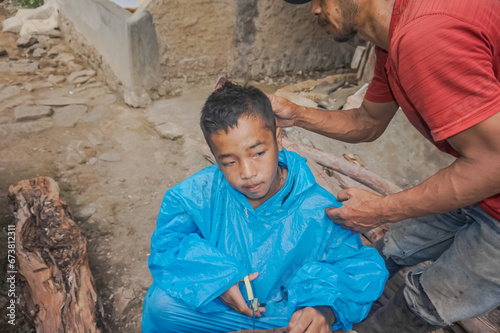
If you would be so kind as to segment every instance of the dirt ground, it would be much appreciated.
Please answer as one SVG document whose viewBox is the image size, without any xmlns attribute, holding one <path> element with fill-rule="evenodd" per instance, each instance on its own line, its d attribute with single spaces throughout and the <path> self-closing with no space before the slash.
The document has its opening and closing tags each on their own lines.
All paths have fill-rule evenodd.
<svg viewBox="0 0 500 333">
<path fill-rule="evenodd" d="M 6 268 L 7 226 L 15 223 L 7 203 L 8 187 L 23 179 L 44 176 L 54 177 L 61 189 L 61 196 L 69 205 L 79 226 L 87 237 L 89 262 L 95 279 L 97 291 L 104 304 L 105 319 L 113 332 L 139 332 L 143 298 L 152 280 L 147 264 L 150 241 L 163 195 L 168 188 L 210 164 L 196 150 L 203 142 L 198 125 L 198 115 L 202 104 L 212 87 L 199 87 L 179 97 L 157 101 L 146 109 L 135 109 L 128 106 L 102 83 L 97 80 L 90 67 L 85 63 L 57 36 L 38 36 L 47 49 L 28 55 L 28 48 L 16 47 L 19 35 L 0 32 L 0 45 L 9 53 L 0 59 L 0 265 Z M 0 272 L 0 325 L 3 332 L 29 332 L 33 330 L 18 312 L 15 328 L 5 323 L 5 313 L 8 300 L 5 272 L 2 268 Z M 444 159 L 419 173 L 413 169 L 403 177 L 402 185 L 412 184 L 422 180 L 435 169 L 449 162 Z M 324 138 L 310 137 L 299 131 L 290 131 L 290 137 L 315 146 L 329 148 Z M 355 152 L 363 157 L 367 165 L 384 150 L 369 147 Z M 409 158 L 405 157 L 384 176 L 390 176 L 408 170 Z M 278 87 L 263 81 L 262 88 L 270 93 Z M 337 146 L 338 155 L 349 152 L 348 145 Z M 10 15 L 0 5 L 0 21 Z M 280 84 L 302 79 L 301 75 L 282 80 Z M 426 156 L 421 155 L 421 164 L 426 164 Z M 419 149 L 429 153 L 429 145 Z M 26 106 L 30 106 L 31 113 L 24 112 Z M 382 171 L 389 169 L 380 165 Z"/>
</svg>

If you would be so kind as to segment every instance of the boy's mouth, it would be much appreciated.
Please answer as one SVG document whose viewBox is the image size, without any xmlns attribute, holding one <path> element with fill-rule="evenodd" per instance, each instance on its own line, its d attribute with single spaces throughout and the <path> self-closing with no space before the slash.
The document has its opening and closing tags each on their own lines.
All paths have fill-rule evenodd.
<svg viewBox="0 0 500 333">
<path fill-rule="evenodd" d="M 258 192 L 263 184 L 263 182 L 262 182 L 254 184 L 244 186 L 242 187 L 250 192 Z"/>
</svg>

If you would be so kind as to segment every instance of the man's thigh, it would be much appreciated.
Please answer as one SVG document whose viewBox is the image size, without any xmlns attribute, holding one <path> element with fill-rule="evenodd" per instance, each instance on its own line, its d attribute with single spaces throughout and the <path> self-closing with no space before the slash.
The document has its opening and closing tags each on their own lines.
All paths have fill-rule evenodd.
<svg viewBox="0 0 500 333">
<path fill-rule="evenodd" d="M 383 254 L 385 258 L 390 258 L 397 264 L 401 266 L 412 266 L 430 260 L 435 260 L 441 256 L 452 244 L 456 233 L 460 230 L 467 227 L 469 220 L 463 210 L 459 209 L 448 213 L 410 219 L 391 225 L 383 241 Z"/>
<path fill-rule="evenodd" d="M 500 305 L 500 221 L 496 220 L 483 211 L 479 206 L 474 205 L 464 209 L 469 221 L 466 228 L 462 228 L 455 233 L 454 240 L 447 250 L 431 265 L 427 267 L 419 280 L 424 290 L 442 318 L 449 323 L 471 317 L 478 316 Z"/>
</svg>

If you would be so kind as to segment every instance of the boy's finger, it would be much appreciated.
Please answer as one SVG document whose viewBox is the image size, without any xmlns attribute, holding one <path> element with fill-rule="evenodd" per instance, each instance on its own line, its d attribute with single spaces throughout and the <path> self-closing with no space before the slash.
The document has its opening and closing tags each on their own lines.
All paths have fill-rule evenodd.
<svg viewBox="0 0 500 333">
<path fill-rule="evenodd" d="M 253 273 L 250 273 L 248 276 L 250 281 L 252 281 L 256 279 L 259 275 L 259 273 L 257 272 Z"/>
</svg>

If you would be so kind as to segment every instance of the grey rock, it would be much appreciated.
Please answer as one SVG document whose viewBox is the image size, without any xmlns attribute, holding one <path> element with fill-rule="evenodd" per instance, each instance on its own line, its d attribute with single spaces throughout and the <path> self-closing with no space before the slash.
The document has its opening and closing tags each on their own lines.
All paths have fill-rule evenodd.
<svg viewBox="0 0 500 333">
<path fill-rule="evenodd" d="M 87 138 L 92 145 L 95 146 L 102 145 L 103 142 L 101 138 L 97 135 L 93 133 L 92 133 L 88 135 Z"/>
<path fill-rule="evenodd" d="M 31 55 L 35 58 L 40 58 L 48 53 L 42 48 L 38 48 L 33 51 L 33 55 Z"/>
<path fill-rule="evenodd" d="M 62 127 L 73 127 L 86 112 L 88 107 L 84 105 L 69 105 L 56 110 L 54 114 L 53 119 L 56 125 Z"/>
<path fill-rule="evenodd" d="M 9 117 L 4 116 L 0 116 L 0 124 L 6 124 L 12 121 L 11 120 Z"/>
<path fill-rule="evenodd" d="M 66 46 L 63 44 L 57 44 L 49 50 L 48 55 L 51 58 L 53 58 L 63 53 L 67 50 Z"/>
<path fill-rule="evenodd" d="M 45 20 L 57 14 L 57 10 L 56 10 L 55 6 L 54 6 L 50 4 L 45 4 L 35 9 L 28 15 L 26 17 L 27 20 Z"/>
<path fill-rule="evenodd" d="M 163 138 L 170 140 L 176 140 L 182 138 L 184 134 L 187 131 L 181 127 L 173 123 L 169 122 L 155 127 L 159 135 Z"/>
<path fill-rule="evenodd" d="M 20 17 L 14 16 L 7 19 L 2 22 L 2 27 L 3 25 L 2 31 L 5 32 L 19 33 L 21 30 L 23 23 L 23 22 Z"/>
<path fill-rule="evenodd" d="M 49 59 L 43 58 L 45 59 L 40 59 L 39 63 L 39 67 L 42 68 L 56 68 L 58 65 L 58 61 L 53 59 Z"/>
<path fill-rule="evenodd" d="M 43 49 L 43 50 L 47 49 L 47 46 L 39 41 L 28 48 L 27 52 L 28 54 L 32 54 L 36 49 Z"/>
<path fill-rule="evenodd" d="M 47 79 L 47 81 L 54 84 L 58 84 L 64 81 L 65 81 L 65 77 L 61 75 L 52 75 L 51 73 Z"/>
<path fill-rule="evenodd" d="M 36 120 L 43 117 L 47 117 L 52 114 L 52 110 L 49 106 L 31 105 L 22 105 L 24 106 L 19 106 L 14 109 L 14 116 L 16 122 L 32 120 Z"/>
<path fill-rule="evenodd" d="M 26 83 L 24 86 L 24 87 L 26 91 L 31 92 L 35 90 L 45 88 L 51 87 L 54 85 L 50 82 L 34 82 L 32 83 Z"/>
<path fill-rule="evenodd" d="M 102 106 L 96 106 L 81 119 L 84 122 L 94 122 L 98 121 L 103 118 L 105 114 L 109 112 L 109 107 L 100 105 Z"/>
<path fill-rule="evenodd" d="M 31 100 L 35 97 L 31 94 L 27 94 L 25 95 L 22 94 L 14 98 L 12 98 L 0 104 L 0 111 L 20 105 L 24 105 L 33 104 L 35 103 Z"/>
<path fill-rule="evenodd" d="M 41 105 L 58 106 L 74 105 L 79 104 L 84 104 L 82 105 L 88 104 L 89 100 L 80 98 L 64 97 L 56 97 L 56 98 L 37 100 L 36 103 Z"/>
<path fill-rule="evenodd" d="M 79 71 L 83 69 L 83 66 L 74 62 L 73 60 L 67 61 L 61 61 L 62 64 L 65 64 L 68 70 L 69 71 L 73 72 L 75 71 Z"/>
<path fill-rule="evenodd" d="M 123 297 L 127 299 L 131 299 L 135 298 L 135 294 L 133 290 L 134 289 L 124 289 L 122 293 Z"/>
<path fill-rule="evenodd" d="M 70 83 L 82 83 L 86 82 L 89 78 L 95 75 L 95 71 L 91 70 L 84 70 L 80 71 L 77 71 L 72 73 L 68 76 L 67 81 Z"/>
<path fill-rule="evenodd" d="M 113 162 L 120 161 L 121 159 L 121 155 L 115 152 L 107 152 L 98 156 L 99 159 L 103 161 L 109 162 Z"/>
<path fill-rule="evenodd" d="M 60 64 L 66 64 L 66 65 L 71 61 L 75 59 L 75 58 L 72 54 L 68 53 L 59 53 L 54 59 L 58 61 L 59 61 Z"/>
<path fill-rule="evenodd" d="M 107 93 L 106 89 L 103 87 L 93 87 L 95 88 L 91 88 L 83 90 L 74 89 L 73 92 L 74 92 L 74 96 L 79 98 L 94 99 L 97 97 L 104 95 Z"/>
<path fill-rule="evenodd" d="M 81 209 L 79 213 L 80 217 L 81 217 L 85 219 L 90 217 L 96 213 L 96 208 L 94 207 L 88 207 Z"/>
<path fill-rule="evenodd" d="M 38 70 L 38 62 L 34 61 L 35 62 L 25 63 L 18 63 L 20 62 L 11 63 L 11 71 L 16 72 L 34 72 Z"/>
<path fill-rule="evenodd" d="M 126 90 L 123 95 L 124 101 L 127 104 L 135 108 L 144 107 L 148 106 L 151 102 L 151 99 L 147 92 L 144 91 Z"/>
<path fill-rule="evenodd" d="M 16 45 L 19 47 L 26 48 L 31 46 L 38 42 L 38 38 L 30 34 L 28 34 L 23 36 L 22 36 L 17 40 Z"/>
<path fill-rule="evenodd" d="M 88 104 L 89 106 L 108 105 L 115 103 L 117 99 L 116 95 L 110 94 L 105 94 L 107 95 L 102 95 L 90 100 Z"/>
<path fill-rule="evenodd" d="M 36 121 L 23 123 L 9 124 L 0 125 L 0 134 L 5 136 L 9 135 L 22 134 L 31 134 L 40 132 L 52 127 L 54 122 L 47 120 L 42 120 L 40 121 Z"/>
<path fill-rule="evenodd" d="M 19 86 L 11 85 L 13 86 L 8 86 L 0 90 L 0 101 L 3 101 L 8 99 L 13 96 L 17 95 L 21 92 L 21 88 Z"/>
<path fill-rule="evenodd" d="M 6 49 L 0 45 L 0 57 L 4 57 L 8 56 L 8 53 Z"/>
<path fill-rule="evenodd" d="M 51 38 L 61 38 L 62 36 L 62 35 L 61 31 L 55 29 L 51 29 L 46 31 L 43 33 Z"/>
<path fill-rule="evenodd" d="M 0 72 L 6 72 L 11 70 L 11 67 L 9 62 L 0 62 Z"/>
<path fill-rule="evenodd" d="M 58 19 L 55 15 L 46 19 L 42 19 L 24 20 L 23 25 L 21 28 L 20 35 L 23 36 L 27 34 L 37 34 L 42 33 L 48 30 L 58 28 L 59 24 L 58 23 Z"/>
<path fill-rule="evenodd" d="M 96 82 L 92 83 L 88 83 L 80 87 L 73 90 L 75 94 L 80 94 L 78 93 L 82 92 L 91 88 L 97 88 L 102 86 L 101 82 Z M 81 95 L 77 95 L 79 96 Z"/>
</svg>

